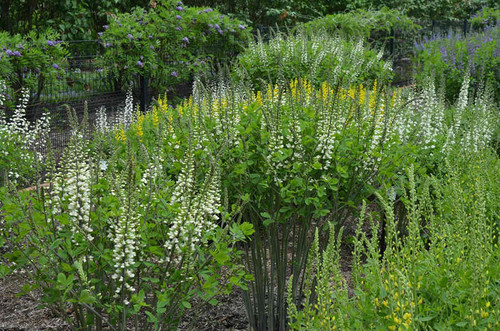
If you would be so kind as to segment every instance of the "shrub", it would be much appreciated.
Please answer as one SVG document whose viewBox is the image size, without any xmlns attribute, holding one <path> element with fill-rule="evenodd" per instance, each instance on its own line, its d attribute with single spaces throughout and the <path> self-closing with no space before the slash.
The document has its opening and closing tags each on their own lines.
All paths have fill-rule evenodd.
<svg viewBox="0 0 500 331">
<path fill-rule="evenodd" d="M 46 144 L 48 139 L 50 118 L 47 113 L 42 114 L 41 118 L 37 119 L 34 123 L 30 123 L 26 118 L 25 113 L 29 97 L 28 91 L 23 88 L 22 98 L 19 100 L 11 118 L 7 120 L 3 108 L 5 97 L 6 86 L 0 80 L 0 188 L 10 182 L 20 186 L 31 183 L 39 166 L 43 159 L 43 153 L 46 152 Z"/>
<path fill-rule="evenodd" d="M 113 135 L 98 135 L 92 145 L 86 138 L 86 128 L 74 125 L 71 141 L 58 168 L 49 169 L 48 176 L 50 187 L 10 193 L 5 189 L 0 190 L 2 205 L 2 225 L 0 235 L 0 244 L 7 243 L 6 263 L 0 267 L 0 276 L 22 270 L 30 272 L 20 273 L 32 284 L 25 287 L 26 291 L 37 288 L 43 292 L 42 303 L 57 312 L 73 329 L 95 328 L 101 330 L 108 327 L 124 330 L 132 326 L 138 330 L 151 329 L 176 328 L 184 311 L 191 308 L 192 299 L 196 297 L 212 304 L 217 304 L 215 295 L 222 292 L 227 293 L 233 285 L 244 287 L 244 272 L 237 262 L 240 253 L 236 248 L 236 243 L 243 240 L 254 231 L 249 223 L 232 224 L 238 205 L 223 207 L 220 166 L 211 155 L 201 156 L 194 145 L 183 151 L 174 149 L 175 140 L 169 140 L 155 150 L 129 149 L 124 154 L 112 153 L 105 149 L 106 141 L 115 141 Z"/>
<path fill-rule="evenodd" d="M 46 82 L 62 78 L 64 72 L 63 68 L 68 53 L 63 43 L 59 41 L 60 35 L 52 30 L 47 30 L 46 32 L 40 33 L 31 32 L 25 36 L 17 35 L 11 36 L 4 32 L 0 32 L 0 80 L 3 80 L 7 86 L 7 91 L 5 91 L 10 97 L 9 103 L 21 97 L 21 89 L 25 88 L 29 90 L 29 95 L 33 102 L 40 99 L 41 93 Z"/>
<path fill-rule="evenodd" d="M 332 35 L 339 35 L 344 38 L 349 39 L 363 39 L 366 41 L 375 41 L 378 46 L 386 44 L 391 38 L 391 30 L 397 30 L 403 32 L 414 32 L 420 27 L 401 11 L 385 8 L 375 11 L 360 9 L 344 13 L 330 15 L 305 23 L 297 29 L 305 30 L 310 33 L 314 33 L 319 30 L 323 30 Z"/>
<path fill-rule="evenodd" d="M 500 9 L 498 8 L 484 7 L 470 18 L 469 21 L 473 29 L 483 29 L 489 26 L 494 26 L 500 23 Z"/>
<path fill-rule="evenodd" d="M 144 75 L 150 78 L 151 86 L 158 91 L 162 91 L 173 85 L 189 80 L 194 74 L 204 67 L 207 62 L 220 60 L 231 56 L 236 53 L 249 38 L 251 30 L 241 22 L 224 15 L 217 11 L 210 8 L 186 7 L 181 2 L 167 1 L 160 1 L 156 7 L 148 10 L 137 8 L 130 13 L 126 13 L 110 17 L 109 24 L 105 26 L 105 31 L 100 34 L 100 40 L 104 47 L 104 53 L 101 59 L 102 64 L 113 68 L 113 76 L 116 88 L 123 88 L 138 75 Z"/>
<path fill-rule="evenodd" d="M 247 49 L 239 55 L 232 74 L 234 80 L 250 84 L 257 89 L 265 89 L 268 83 L 286 84 L 294 79 L 299 77 L 308 78 L 315 87 L 319 87 L 323 81 L 328 81 L 333 85 L 341 81 L 357 84 L 364 82 L 372 82 L 377 79 L 381 82 L 389 80 L 391 76 L 390 64 L 381 60 L 382 52 L 378 53 L 366 47 L 361 40 L 354 44 L 337 37 L 333 37 L 320 32 L 312 35 L 301 32 L 295 35 L 286 36 L 278 32 L 269 42 L 264 42 L 260 37 L 249 45 Z"/>
</svg>

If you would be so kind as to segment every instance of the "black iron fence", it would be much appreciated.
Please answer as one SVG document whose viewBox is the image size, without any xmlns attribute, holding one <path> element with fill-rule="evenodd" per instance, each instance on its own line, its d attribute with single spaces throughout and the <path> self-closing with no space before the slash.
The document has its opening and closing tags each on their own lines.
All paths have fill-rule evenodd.
<svg viewBox="0 0 500 331">
<path fill-rule="evenodd" d="M 38 118 L 44 109 L 48 109 L 52 119 L 53 145 L 57 147 L 64 147 L 69 142 L 67 107 L 77 110 L 77 114 L 82 115 L 85 104 L 91 117 L 95 115 L 97 109 L 103 106 L 110 112 L 116 111 L 123 105 L 125 98 L 125 92 L 122 86 L 117 84 L 116 73 L 112 72 L 113 63 L 103 63 L 98 57 L 104 53 L 104 46 L 98 41 L 74 41 L 66 43 L 71 55 L 65 60 L 63 73 L 54 79 L 45 81 L 40 94 L 32 97 L 27 110 L 27 117 L 33 119 Z M 384 47 L 386 57 L 393 60 L 393 68 L 395 72 L 395 83 L 402 85 L 409 81 L 412 75 L 412 68 L 411 59 L 415 43 L 421 42 L 450 33 L 461 33 L 465 35 L 471 32 L 471 27 L 468 21 L 423 21 L 417 23 L 423 27 L 418 32 L 393 30 L 387 34 L 372 37 L 372 44 Z M 151 88 L 149 77 L 135 75 L 126 77 L 132 88 L 135 100 L 139 102 L 142 109 L 146 109 L 151 98 L 165 91 L 159 91 Z M 217 53 L 222 48 L 227 53 L 214 59 L 221 64 L 230 62 L 239 53 L 237 48 L 229 48 L 225 45 L 210 44 L 198 52 L 205 54 Z M 288 33 L 293 29 L 285 27 L 259 27 L 253 31 L 260 34 L 264 40 L 268 39 L 277 31 Z M 181 96 L 186 96 L 191 93 L 191 84 L 188 80 L 177 86 L 170 86 L 171 93 Z M 169 76 L 169 73 L 157 73 L 156 77 Z M 180 63 L 169 63 L 173 65 L 183 65 Z"/>
</svg>

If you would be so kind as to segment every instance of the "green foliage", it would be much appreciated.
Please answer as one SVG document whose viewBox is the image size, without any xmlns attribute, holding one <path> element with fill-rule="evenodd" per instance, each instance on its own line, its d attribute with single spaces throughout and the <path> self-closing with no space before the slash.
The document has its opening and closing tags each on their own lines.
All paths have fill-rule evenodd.
<svg viewBox="0 0 500 331">
<path fill-rule="evenodd" d="M 361 39 L 355 44 L 319 31 L 315 34 L 300 33 L 287 36 L 278 32 L 269 42 L 264 42 L 261 37 L 251 43 L 245 51 L 240 54 L 233 69 L 232 76 L 234 80 L 251 85 L 257 89 L 265 89 L 268 83 L 275 84 L 285 84 L 298 77 L 308 78 L 315 87 L 319 87 L 323 82 L 328 81 L 333 85 L 342 81 L 354 84 L 366 83 L 370 84 L 377 79 L 381 82 L 389 81 L 392 75 L 389 63 L 381 60 L 382 54 L 366 47 Z"/>
<path fill-rule="evenodd" d="M 472 85 L 477 87 L 487 81 L 491 84 L 497 100 L 500 96 L 497 92 L 500 85 L 500 73 L 499 69 L 500 61 L 500 27 L 490 27 L 481 32 L 470 33 L 464 38 L 462 34 L 455 34 L 450 32 L 447 36 L 439 37 L 416 45 L 414 63 L 415 61 L 417 75 L 416 76 L 417 81 L 422 81 L 431 76 L 436 77 L 436 82 L 445 89 L 448 100 L 454 102 L 458 96 L 463 78 L 466 74 L 470 74 Z"/>
<path fill-rule="evenodd" d="M 197 297 L 216 305 L 215 296 L 220 293 L 228 293 L 233 286 L 244 286 L 245 273 L 238 262 L 241 253 L 236 248 L 237 243 L 246 240 L 253 232 L 252 225 L 247 223 L 232 223 L 239 206 L 221 206 L 222 194 L 220 186 L 220 168 L 211 155 L 201 155 L 188 146 L 188 150 L 170 154 L 175 146 L 168 141 L 152 150 L 128 148 L 109 154 L 105 144 L 116 142 L 114 136 L 98 135 L 92 146 L 84 137 L 85 127 L 75 127 L 71 142 L 58 168 L 49 170 L 50 186 L 32 191 L 9 192 L 1 189 L 2 215 L 1 242 L 7 242 L 9 249 L 3 256 L 7 262 L 1 271 L 2 275 L 29 268 L 23 275 L 43 293 L 42 303 L 56 311 L 73 329 L 95 328 L 99 330 L 106 326 L 125 331 L 131 323 L 138 329 L 175 329 L 183 312 L 192 307 L 193 299 Z M 72 306 L 73 314 L 68 312 L 67 306 Z"/>
<path fill-rule="evenodd" d="M 402 12 L 384 7 L 378 11 L 361 9 L 349 12 L 330 15 L 308 22 L 297 28 L 302 29 L 310 33 L 320 30 L 326 30 L 327 33 L 334 35 L 339 35 L 344 38 L 351 39 L 377 40 L 379 46 L 391 39 L 390 31 L 395 30 L 409 32 L 414 32 L 420 27 Z M 378 35 L 382 34 L 382 38 Z"/>
<path fill-rule="evenodd" d="M 382 219 L 363 208 L 354 242 L 353 283 L 354 296 L 347 297 L 346 281 L 340 272 L 338 240 L 331 240 L 323 255 L 312 250 L 312 258 L 316 259 L 317 273 L 308 275 L 317 282 L 309 281 L 310 286 L 314 286 L 317 297 L 309 295 L 303 310 L 290 301 L 289 309 L 291 330 L 332 330 L 352 330 L 371 329 L 375 330 L 452 329 L 477 330 L 498 328 L 499 289 L 496 280 L 500 271 L 497 261 L 500 251 L 498 247 L 498 191 L 500 159 L 487 148 L 478 154 L 470 154 L 457 150 L 441 168 L 441 174 L 437 176 L 414 176 L 413 167 L 408 170 L 408 180 L 403 184 L 405 191 L 401 198 L 407 212 L 406 218 L 400 219 L 395 217 L 394 204 L 379 196 L 385 215 Z M 386 229 L 381 238 L 377 235 L 383 222 Z M 405 223 L 404 232 L 398 230 L 398 222 Z M 385 250 L 380 250 L 380 241 L 386 242 Z M 362 229 L 367 225 L 371 228 L 367 233 Z M 331 238 L 336 235 L 331 229 Z"/>
<path fill-rule="evenodd" d="M 27 34 L 31 31 L 43 31 L 49 28 L 54 29 L 61 33 L 61 40 L 83 40 L 96 39 L 98 30 L 107 22 L 107 15 L 115 15 L 119 13 L 128 11 L 136 6 L 147 6 L 149 2 L 144 0 L 104 0 L 100 1 L 86 0 L 39 0 L 35 1 L 17 0 L 8 0 L 2 2 L 0 14 L 0 29 L 12 34 Z"/>
<path fill-rule="evenodd" d="M 147 10 L 136 8 L 130 13 L 126 13 L 111 17 L 105 31 L 101 34 L 100 39 L 105 48 L 104 53 L 100 60 L 103 66 L 111 67 L 116 89 L 127 87 L 128 82 L 136 80 L 137 75 L 145 75 L 149 77 L 151 86 L 159 92 L 163 92 L 170 86 L 189 80 L 193 74 L 201 70 L 208 62 L 224 60 L 239 51 L 250 36 L 250 30 L 239 21 L 231 18 L 209 8 L 195 7 L 186 7 L 173 1 L 162 1 L 154 8 Z"/>
<path fill-rule="evenodd" d="M 17 35 L 11 36 L 4 32 L 0 32 L 0 48 L 2 49 L 0 55 L 0 80 L 4 81 L 7 85 L 7 91 L 5 91 L 11 98 L 8 102 L 13 100 L 21 95 L 21 89 L 26 88 L 30 90 L 30 94 L 34 95 L 31 99 L 38 100 L 43 89 L 45 82 L 63 78 L 65 62 L 68 53 L 63 43 L 59 41 L 60 35 L 52 30 L 47 30 L 45 33 L 39 33 L 31 32 L 25 36 Z"/>
<path fill-rule="evenodd" d="M 469 21 L 473 29 L 483 29 L 489 26 L 494 26 L 500 23 L 500 8 L 495 8 L 485 7 L 471 17 Z"/>
</svg>

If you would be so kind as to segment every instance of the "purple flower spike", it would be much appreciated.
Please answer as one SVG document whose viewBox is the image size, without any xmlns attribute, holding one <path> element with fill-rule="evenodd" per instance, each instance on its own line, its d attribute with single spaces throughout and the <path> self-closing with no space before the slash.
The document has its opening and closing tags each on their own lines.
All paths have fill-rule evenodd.
<svg viewBox="0 0 500 331">
<path fill-rule="evenodd" d="M 103 27 L 106 31 L 109 27 L 108 25 L 103 25 Z"/>
<path fill-rule="evenodd" d="M 180 11 L 184 11 L 184 8 L 180 6 L 178 6 L 177 5 L 176 10 Z"/>
<path fill-rule="evenodd" d="M 242 31 L 243 30 L 247 28 L 245 26 L 240 24 L 239 27 Z"/>
<path fill-rule="evenodd" d="M 129 33 L 127 36 L 128 39 L 130 40 L 134 39 L 133 35 Z"/>
<path fill-rule="evenodd" d="M 175 71 L 174 71 L 170 74 L 174 77 L 178 77 L 178 73 Z"/>
<path fill-rule="evenodd" d="M 49 40 L 47 42 L 48 47 L 49 46 L 55 46 L 56 44 L 56 42 Z"/>
<path fill-rule="evenodd" d="M 154 46 L 150 46 L 151 51 L 152 50 L 155 50 L 155 47 Z"/>
<path fill-rule="evenodd" d="M 104 32 L 98 32 L 98 36 L 101 37 L 102 37 L 103 33 Z"/>
<path fill-rule="evenodd" d="M 60 67 L 55 63 L 51 66 L 55 69 L 60 69 Z"/>
<path fill-rule="evenodd" d="M 105 45 L 105 48 L 111 47 L 111 45 L 108 41 Z"/>
<path fill-rule="evenodd" d="M 150 35 L 148 36 L 149 40 L 152 40 L 154 38 L 152 37 L 154 36 Z"/>
<path fill-rule="evenodd" d="M 22 44 L 18 44 L 17 47 L 18 48 L 22 50 L 24 50 L 25 49 L 23 45 Z"/>
<path fill-rule="evenodd" d="M 182 28 L 179 26 L 177 26 L 176 29 L 178 31 L 182 31 Z"/>
<path fill-rule="evenodd" d="M 203 11 L 206 13 L 208 13 L 213 11 L 213 9 L 209 8 L 208 8 Z"/>
<path fill-rule="evenodd" d="M 189 44 L 189 40 L 188 37 L 184 37 L 183 40 L 185 43 Z"/>
<path fill-rule="evenodd" d="M 141 68 L 145 67 L 144 66 L 143 62 L 139 61 L 137 61 L 137 65 Z"/>
<path fill-rule="evenodd" d="M 217 30 L 220 35 L 223 35 L 223 31 L 220 29 Z"/>
<path fill-rule="evenodd" d="M 15 57 L 21 57 L 21 53 L 18 51 L 14 51 L 13 54 Z"/>
<path fill-rule="evenodd" d="M 177 3 L 178 6 L 182 6 L 184 4 L 180 1 L 178 2 Z"/>
<path fill-rule="evenodd" d="M 176 19 L 180 20 L 183 18 L 179 15 L 176 15 Z"/>
</svg>

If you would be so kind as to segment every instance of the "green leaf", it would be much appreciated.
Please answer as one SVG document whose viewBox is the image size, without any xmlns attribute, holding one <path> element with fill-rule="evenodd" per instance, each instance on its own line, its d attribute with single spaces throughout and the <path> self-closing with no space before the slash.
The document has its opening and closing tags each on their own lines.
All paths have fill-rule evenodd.
<svg viewBox="0 0 500 331">
<path fill-rule="evenodd" d="M 191 308 L 191 304 L 187 301 L 182 301 L 182 306 L 186 307 L 185 308 L 189 309 Z"/>
<path fill-rule="evenodd" d="M 66 282 L 66 278 L 65 274 L 61 273 L 59 273 L 57 277 L 58 282 L 62 284 L 65 284 Z"/>
<path fill-rule="evenodd" d="M 96 300 L 90 293 L 88 290 L 84 290 L 80 293 L 78 301 L 82 303 L 91 304 L 95 302 Z"/>
</svg>

